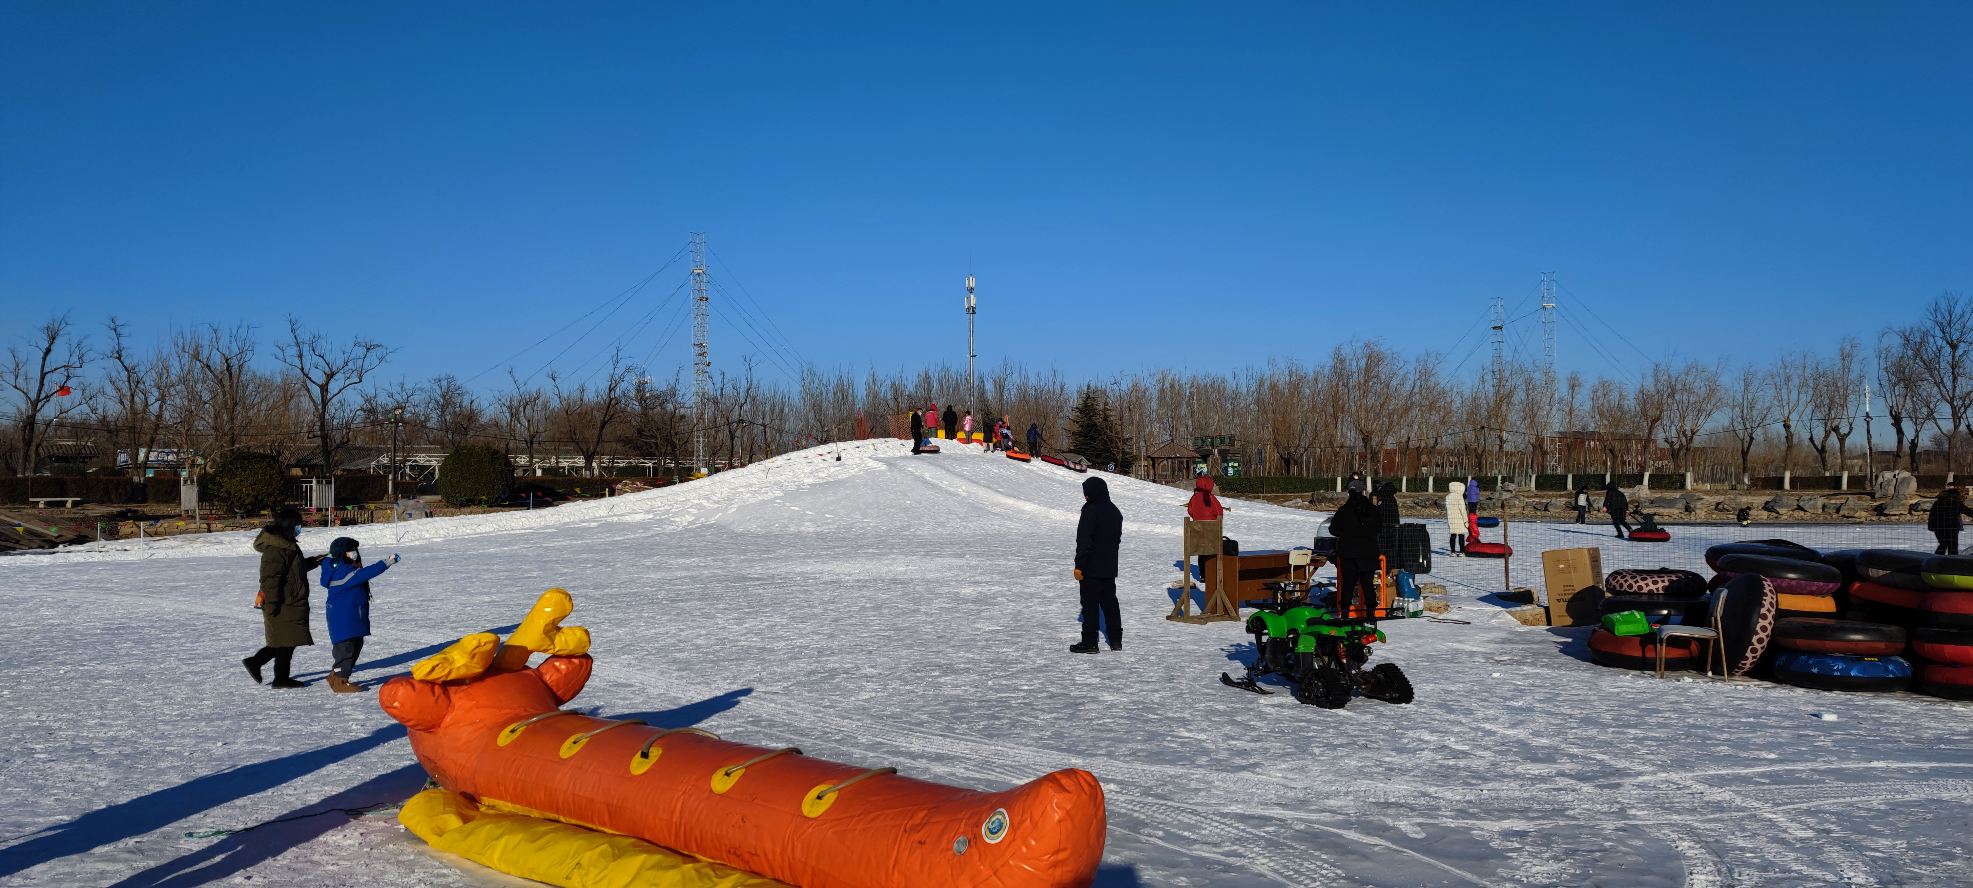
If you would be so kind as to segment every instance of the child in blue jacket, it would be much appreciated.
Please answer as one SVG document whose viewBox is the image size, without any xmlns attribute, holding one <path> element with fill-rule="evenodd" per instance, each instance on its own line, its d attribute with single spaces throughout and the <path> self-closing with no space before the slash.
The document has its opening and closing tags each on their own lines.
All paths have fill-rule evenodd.
<svg viewBox="0 0 1973 888">
<path fill-rule="evenodd" d="M 329 558 L 321 563 L 320 582 L 327 591 L 327 620 L 333 648 L 334 663 L 326 682 L 335 693 L 351 693 L 365 689 L 349 680 L 365 639 L 370 632 L 369 616 L 370 598 L 369 582 L 400 560 L 396 554 L 365 567 L 362 563 L 357 541 L 344 537 L 331 542 Z"/>
</svg>

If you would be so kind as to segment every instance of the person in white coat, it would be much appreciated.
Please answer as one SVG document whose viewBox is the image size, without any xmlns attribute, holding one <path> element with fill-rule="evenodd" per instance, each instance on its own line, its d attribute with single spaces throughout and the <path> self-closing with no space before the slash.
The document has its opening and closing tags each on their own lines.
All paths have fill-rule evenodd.
<svg viewBox="0 0 1973 888">
<path fill-rule="evenodd" d="M 1450 552 L 1456 557 L 1463 557 L 1464 548 L 1467 540 L 1466 531 L 1468 527 L 1467 512 L 1467 505 L 1465 497 L 1466 484 L 1455 481 L 1448 484 L 1448 492 L 1444 500 L 1445 510 L 1450 532 Z"/>
</svg>

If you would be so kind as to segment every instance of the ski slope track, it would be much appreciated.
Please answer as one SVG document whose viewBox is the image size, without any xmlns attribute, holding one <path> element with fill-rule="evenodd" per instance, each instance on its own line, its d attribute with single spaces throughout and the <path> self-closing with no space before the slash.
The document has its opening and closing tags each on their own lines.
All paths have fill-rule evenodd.
<svg viewBox="0 0 1973 888">
<path fill-rule="evenodd" d="M 1106 475 L 1127 522 L 1122 552 L 1126 651 L 1079 657 L 1065 651 L 1077 634 L 1072 538 L 1085 476 L 963 448 L 914 458 L 899 441 L 820 447 L 672 488 L 540 510 L 303 533 L 310 554 L 346 532 L 374 559 L 396 550 L 405 560 L 375 582 L 374 634 L 356 679 L 374 684 L 467 632 L 512 626 L 543 588 L 568 587 L 594 636 L 598 670 L 576 704 L 600 715 L 703 727 L 735 739 L 965 785 L 998 789 L 1061 767 L 1086 767 L 1104 782 L 1111 819 L 1102 886 L 1955 885 L 1973 884 L 1973 707 L 1919 696 L 1826 694 L 1755 681 L 1662 680 L 1588 664 L 1584 631 L 1520 627 L 1486 596 L 1500 585 L 1499 561 L 1436 559 L 1462 624 L 1392 620 L 1383 657 L 1403 664 L 1419 692 L 1409 707 L 1362 700 L 1333 712 L 1225 688 L 1215 678 L 1248 651 L 1238 626 L 1167 623 L 1185 492 Z M 398 827 L 390 809 L 424 781 L 401 731 L 367 695 L 257 688 L 237 663 L 260 644 L 250 534 L 214 534 L 0 558 L 0 604 L 9 627 L 0 684 L 0 885 L 484 886 L 517 882 L 436 854 Z M 1539 585 L 1539 550 L 1606 543 L 1606 568 L 1651 565 L 1668 550 L 1598 540 L 1566 525 L 1515 524 L 1516 582 Z M 1228 531 L 1251 550 L 1306 544 L 1321 514 L 1234 501 Z M 297 652 L 299 677 L 319 680 L 330 660 L 317 590 L 315 647 Z M 1841 528 L 1805 528 L 1790 535 L 1809 545 L 1840 545 Z M 1774 531 L 1690 527 L 1725 541 Z"/>
</svg>

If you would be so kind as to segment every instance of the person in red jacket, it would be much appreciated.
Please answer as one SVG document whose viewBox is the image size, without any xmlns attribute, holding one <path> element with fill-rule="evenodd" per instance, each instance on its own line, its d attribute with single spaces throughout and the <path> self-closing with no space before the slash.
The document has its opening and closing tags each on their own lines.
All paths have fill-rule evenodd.
<svg viewBox="0 0 1973 888">
<path fill-rule="evenodd" d="M 1193 521 L 1221 520 L 1226 509 L 1214 494 L 1214 482 L 1210 477 L 1200 476 L 1195 482 L 1195 488 L 1187 507 L 1188 515 Z"/>
</svg>

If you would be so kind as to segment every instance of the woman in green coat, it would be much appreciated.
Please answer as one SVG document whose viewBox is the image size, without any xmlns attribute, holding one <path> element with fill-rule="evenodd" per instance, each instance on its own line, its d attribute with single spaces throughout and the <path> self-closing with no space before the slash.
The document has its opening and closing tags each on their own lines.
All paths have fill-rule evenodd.
<svg viewBox="0 0 1973 888">
<path fill-rule="evenodd" d="M 275 677 L 270 687 L 282 689 L 304 687 L 305 683 L 290 678 L 292 653 L 297 646 L 312 646 L 313 641 L 309 626 L 309 588 L 307 573 L 319 566 L 322 556 L 304 556 L 297 542 L 297 531 L 302 519 L 298 510 L 290 506 L 277 510 L 273 520 L 254 540 L 252 548 L 261 553 L 259 593 L 265 634 L 265 646 L 241 662 L 257 684 L 263 681 L 262 667 L 270 660 L 274 663 Z"/>
</svg>

